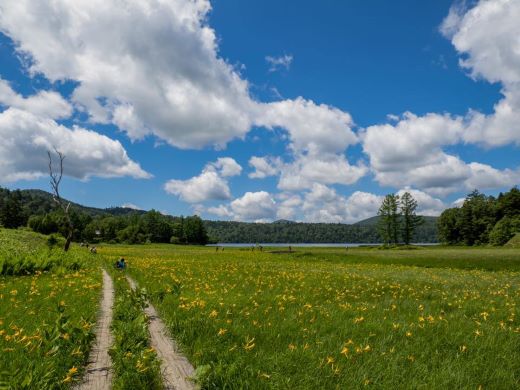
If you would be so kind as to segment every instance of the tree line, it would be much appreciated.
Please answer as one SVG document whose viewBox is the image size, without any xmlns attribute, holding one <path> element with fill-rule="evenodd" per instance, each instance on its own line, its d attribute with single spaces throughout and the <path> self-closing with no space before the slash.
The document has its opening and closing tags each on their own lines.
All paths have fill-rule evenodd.
<svg viewBox="0 0 520 390">
<path fill-rule="evenodd" d="M 153 210 L 149 212 L 118 207 L 100 209 L 82 206 L 71 202 L 70 215 L 73 227 L 73 241 L 94 241 L 135 243 L 152 242 L 196 243 L 202 244 L 206 242 L 241 243 L 338 243 L 346 242 L 357 243 L 374 243 L 381 242 L 382 238 L 377 226 L 377 217 L 354 224 L 324 223 L 299 223 L 288 221 L 281 221 L 270 223 L 252 223 L 225 221 L 202 221 L 197 217 L 184 217 L 165 216 Z M 10 191 L 0 187 L 0 225 L 11 228 L 26 226 L 44 234 L 59 233 L 63 235 L 67 234 L 62 214 L 57 208 L 51 194 L 40 190 L 20 190 Z M 412 239 L 416 242 L 437 242 L 436 217 L 425 217 L 425 223 L 417 228 Z"/>
<path fill-rule="evenodd" d="M 406 245 L 410 244 L 418 228 L 425 222 L 424 218 L 417 215 L 416 212 L 418 206 L 417 202 L 409 192 L 405 192 L 402 196 L 395 194 L 389 194 L 385 196 L 378 211 L 379 220 L 378 223 L 378 229 L 385 245 L 397 245 L 402 242 Z"/>
<path fill-rule="evenodd" d="M 439 239 L 446 244 L 471 246 L 484 244 L 503 245 L 513 237 L 516 233 L 520 232 L 520 190 L 515 187 L 505 193 L 500 193 L 497 198 L 485 195 L 476 190 L 467 195 L 462 206 L 460 207 L 446 209 L 440 216 L 438 220 Z"/>
<path fill-rule="evenodd" d="M 271 223 L 254 223 L 227 221 L 205 221 L 209 236 L 215 238 L 218 242 L 227 243 L 363 243 L 367 244 L 382 242 L 381 235 L 377 227 L 379 218 L 375 217 L 355 224 L 327 223 L 300 223 L 288 221 L 279 221 Z M 414 242 L 424 242 L 433 243 L 437 242 L 436 217 L 425 217 L 425 223 L 416 229 L 413 236 Z"/>
<path fill-rule="evenodd" d="M 72 237 L 73 241 L 124 243 L 148 243 L 205 244 L 209 241 L 203 221 L 198 216 L 178 217 L 164 215 L 157 211 L 153 210 L 145 212 L 119 208 L 105 210 L 85 208 L 75 204 L 69 212 L 70 223 L 72 227 Z M 25 226 L 37 232 L 44 234 L 51 234 L 58 233 L 65 237 L 69 236 L 69 224 L 63 210 L 53 205 L 50 194 L 40 191 L 11 191 L 0 187 L 0 225 L 7 228 L 16 228 Z"/>
</svg>

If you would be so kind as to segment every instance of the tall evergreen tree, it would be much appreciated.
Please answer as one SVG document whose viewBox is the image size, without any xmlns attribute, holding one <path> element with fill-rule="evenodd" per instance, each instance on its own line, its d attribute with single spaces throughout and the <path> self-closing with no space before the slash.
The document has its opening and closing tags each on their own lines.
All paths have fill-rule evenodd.
<svg viewBox="0 0 520 390">
<path fill-rule="evenodd" d="M 396 244 L 399 242 L 399 229 L 400 225 L 399 204 L 399 196 L 394 194 L 387 194 L 385 197 L 378 211 L 378 215 L 380 218 L 378 226 L 381 235 L 386 246 L 391 243 Z"/>
<path fill-rule="evenodd" d="M 460 223 L 462 238 L 465 245 L 474 245 L 489 243 L 489 234 L 495 223 L 495 218 L 496 200 L 491 196 L 485 196 L 476 189 L 467 196 L 461 209 L 460 218 Z"/>
<path fill-rule="evenodd" d="M 21 194 L 19 190 L 8 193 L 8 197 L 3 203 L 0 209 L 0 224 L 7 228 L 16 228 L 25 224 L 26 219 L 23 210 L 21 200 Z"/>
<path fill-rule="evenodd" d="M 424 222 L 423 218 L 416 215 L 416 211 L 418 204 L 417 202 L 409 192 L 405 192 L 401 197 L 400 204 L 400 208 L 402 219 L 402 226 L 403 240 L 406 245 L 410 244 L 412 238 L 416 228 Z"/>
<path fill-rule="evenodd" d="M 503 217 L 512 217 L 517 216 L 520 212 L 520 190 L 515 186 L 508 192 L 504 194 L 500 193 L 500 194 L 497 200 L 497 220 L 499 220 Z"/>
</svg>

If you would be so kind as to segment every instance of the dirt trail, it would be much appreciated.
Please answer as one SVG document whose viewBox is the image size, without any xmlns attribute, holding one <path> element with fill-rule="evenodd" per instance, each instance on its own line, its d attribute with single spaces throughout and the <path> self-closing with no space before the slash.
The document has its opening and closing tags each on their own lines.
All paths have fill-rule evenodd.
<svg viewBox="0 0 520 390">
<path fill-rule="evenodd" d="M 149 303 L 145 311 L 150 320 L 149 326 L 149 330 L 151 338 L 151 345 L 155 350 L 161 362 L 161 367 L 164 385 L 167 390 L 189 390 L 197 388 L 195 384 L 188 379 L 194 375 L 194 369 L 187 359 L 179 351 L 177 344 L 170 338 L 167 330 L 164 324 L 158 315 L 154 307 Z M 134 280 L 127 276 L 127 279 L 132 289 L 136 290 L 137 286 Z"/>
<path fill-rule="evenodd" d="M 79 390 L 101 390 L 110 389 L 112 381 L 111 360 L 108 351 L 112 344 L 113 340 L 110 330 L 110 326 L 112 319 L 112 311 L 114 300 L 114 289 L 112 280 L 106 271 L 102 269 L 103 275 L 103 291 L 100 309 L 100 313 L 96 327 L 96 340 L 89 357 L 87 369 L 83 381 L 75 388 Z"/>
</svg>

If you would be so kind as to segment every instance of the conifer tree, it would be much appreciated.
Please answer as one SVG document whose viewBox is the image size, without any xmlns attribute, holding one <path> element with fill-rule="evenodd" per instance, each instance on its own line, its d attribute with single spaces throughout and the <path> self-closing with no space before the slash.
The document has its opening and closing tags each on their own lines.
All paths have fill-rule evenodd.
<svg viewBox="0 0 520 390">
<path fill-rule="evenodd" d="M 1 225 L 7 228 L 16 228 L 20 226 L 24 225 L 25 221 L 21 200 L 21 196 L 20 191 L 13 191 L 8 193 L 8 197 L 3 203 L 0 208 L 0 225 Z"/>
<path fill-rule="evenodd" d="M 380 218 L 378 228 L 385 244 L 386 245 L 392 243 L 396 245 L 399 241 L 400 220 L 399 209 L 399 196 L 395 194 L 387 194 L 385 197 L 379 209 L 378 214 Z"/>
<path fill-rule="evenodd" d="M 403 240 L 406 245 L 409 245 L 413 236 L 413 234 L 418 226 L 422 224 L 424 221 L 422 217 L 416 215 L 416 211 L 418 204 L 417 202 L 409 192 L 405 192 L 401 197 L 400 206 L 401 215 L 402 219 L 402 234 Z"/>
</svg>

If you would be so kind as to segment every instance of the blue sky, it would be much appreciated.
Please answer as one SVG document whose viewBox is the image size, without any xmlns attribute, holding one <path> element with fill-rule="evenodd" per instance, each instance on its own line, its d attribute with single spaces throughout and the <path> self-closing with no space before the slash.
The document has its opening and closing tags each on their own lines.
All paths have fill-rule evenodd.
<svg viewBox="0 0 520 390">
<path fill-rule="evenodd" d="M 347 2 L 267 1 L 207 0 L 169 2 L 137 0 L 120 7 L 117 2 L 57 0 L 52 6 L 42 1 L 6 0 L 0 9 L 0 186 L 49 189 L 46 173 L 46 150 L 56 147 L 66 155 L 63 195 L 79 203 L 100 207 L 131 205 L 177 215 L 197 213 L 208 219 L 263 221 L 279 219 L 349 223 L 374 215 L 384 193 L 411 191 L 424 214 L 437 215 L 445 208 L 455 206 L 473 187 L 494 195 L 520 182 L 520 90 L 519 3 L 512 0 L 495 0 L 469 3 L 446 1 Z"/>
</svg>

